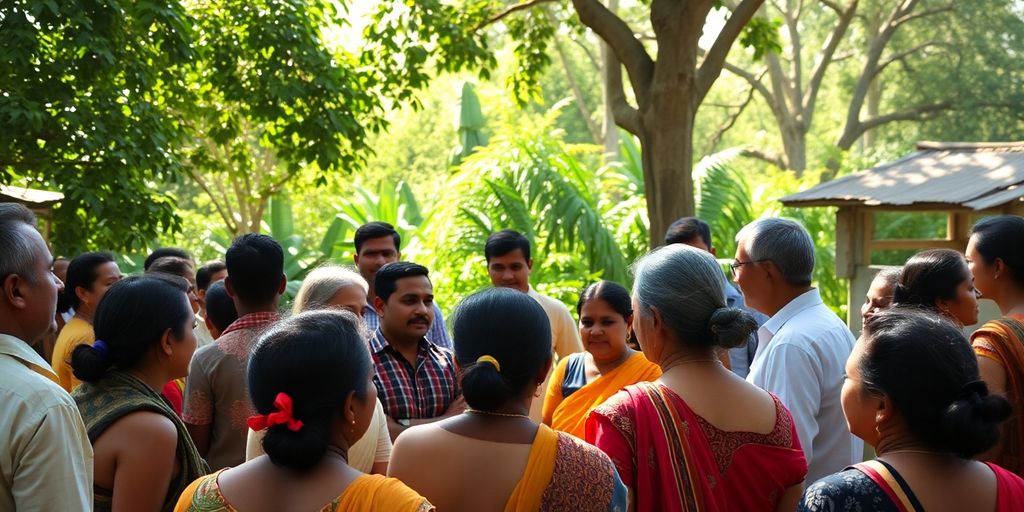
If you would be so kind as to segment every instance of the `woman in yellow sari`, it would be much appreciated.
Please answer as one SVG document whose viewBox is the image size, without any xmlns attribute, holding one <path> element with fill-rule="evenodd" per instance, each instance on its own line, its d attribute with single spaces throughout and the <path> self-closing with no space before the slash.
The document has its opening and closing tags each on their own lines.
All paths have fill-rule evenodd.
<svg viewBox="0 0 1024 512">
<path fill-rule="evenodd" d="M 262 442 L 265 454 L 233 468 L 227 468 L 195 481 L 181 494 L 175 512 L 245 511 L 250 512 L 304 510 L 363 512 L 377 511 L 414 512 L 435 510 L 428 501 L 398 480 L 380 475 L 365 475 L 347 463 L 349 448 L 366 433 L 377 401 L 368 349 L 363 338 L 360 322 L 350 311 L 320 310 L 301 313 L 278 323 L 260 336 L 251 355 L 247 373 L 250 396 L 258 414 L 250 417 L 248 423 L 253 430 L 266 432 Z"/>
<path fill-rule="evenodd" d="M 600 281 L 587 287 L 580 296 L 576 308 L 579 319 L 579 329 L 585 352 L 573 354 L 559 361 L 550 380 L 543 406 L 543 422 L 555 430 L 571 434 L 581 439 L 585 437 L 585 423 L 590 411 L 604 402 L 623 387 L 640 382 L 657 380 L 662 374 L 660 367 L 646 359 L 642 352 L 633 350 L 628 344 L 633 316 L 630 294 L 623 286 L 610 281 Z"/>
<path fill-rule="evenodd" d="M 968 265 L 974 277 L 976 287 L 984 297 L 997 303 L 1004 317 L 987 323 L 970 336 L 977 357 L 981 376 L 992 393 L 1005 395 L 1013 406 L 1013 416 L 1004 424 L 1000 443 L 983 458 L 996 463 L 1020 476 L 1024 476 L 1024 375 L 1024 217 L 1006 215 L 982 220 L 974 226 L 966 251 Z"/>
<path fill-rule="evenodd" d="M 528 295 L 505 287 L 480 291 L 464 300 L 455 311 L 452 324 L 456 357 L 459 363 L 464 397 L 468 407 L 463 414 L 407 429 L 397 438 L 389 466 L 389 475 L 397 477 L 446 512 L 508 512 L 559 511 L 600 512 L 626 509 L 626 489 L 607 455 L 579 439 L 533 422 L 529 416 L 531 404 L 551 365 L 551 327 L 543 308 Z"/>
</svg>

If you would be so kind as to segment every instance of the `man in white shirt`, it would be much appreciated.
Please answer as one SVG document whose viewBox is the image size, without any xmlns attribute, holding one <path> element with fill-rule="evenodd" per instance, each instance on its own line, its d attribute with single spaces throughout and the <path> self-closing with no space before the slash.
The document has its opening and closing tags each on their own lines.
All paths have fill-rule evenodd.
<svg viewBox="0 0 1024 512">
<path fill-rule="evenodd" d="M 747 225 L 737 235 L 737 253 L 732 267 L 735 279 L 745 296 L 747 305 L 771 317 L 758 331 L 759 344 L 746 380 L 777 395 L 792 413 L 809 468 L 806 482 L 812 482 L 862 460 L 863 443 L 848 431 L 840 400 L 846 361 L 856 340 L 847 326 L 823 303 L 819 293 L 811 284 L 815 261 L 813 241 L 805 228 L 795 221 L 777 218 L 764 218 Z"/>
<path fill-rule="evenodd" d="M 508 287 L 528 294 L 542 306 L 550 321 L 552 334 L 552 348 L 555 358 L 551 368 L 558 359 L 583 350 L 578 328 L 576 323 L 566 306 L 557 300 L 539 293 L 530 286 L 529 279 L 533 264 L 531 257 L 530 242 L 525 236 L 511 229 L 506 229 L 489 235 L 484 249 L 490 280 L 495 287 Z M 541 398 L 534 400 L 531 409 L 531 417 L 540 422 L 543 402 L 543 393 L 547 388 L 547 379 L 541 388 Z"/>
<path fill-rule="evenodd" d="M 35 218 L 27 208 L 17 203 L 0 203 L 0 346 L 0 510 L 91 510 L 93 506 L 93 451 L 77 406 L 69 394 L 60 387 L 50 366 L 28 345 L 56 329 L 55 314 L 57 294 L 64 286 L 51 272 L 52 255 L 35 227 Z"/>
</svg>

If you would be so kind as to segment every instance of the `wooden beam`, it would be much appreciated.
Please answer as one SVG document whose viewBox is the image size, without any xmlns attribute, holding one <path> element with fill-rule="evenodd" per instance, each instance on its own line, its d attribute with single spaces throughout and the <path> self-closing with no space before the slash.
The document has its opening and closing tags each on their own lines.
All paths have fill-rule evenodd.
<svg viewBox="0 0 1024 512">
<path fill-rule="evenodd" d="M 871 240 L 870 245 L 871 251 L 886 250 L 920 250 L 934 248 L 948 248 L 956 250 L 963 251 L 965 244 L 958 240 L 918 239 L 890 239 L 888 240 Z"/>
</svg>

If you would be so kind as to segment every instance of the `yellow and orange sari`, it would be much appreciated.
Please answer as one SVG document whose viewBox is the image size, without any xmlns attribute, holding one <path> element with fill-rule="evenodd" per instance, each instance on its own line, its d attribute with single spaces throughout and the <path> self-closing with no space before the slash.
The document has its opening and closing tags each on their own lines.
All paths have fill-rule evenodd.
<svg viewBox="0 0 1024 512">
<path fill-rule="evenodd" d="M 353 480 L 341 495 L 321 509 L 320 512 L 368 512 L 382 510 L 401 512 L 429 512 L 436 509 L 427 500 L 410 489 L 398 480 L 380 475 L 364 475 Z M 222 470 L 196 480 L 184 490 L 173 512 L 237 512 L 235 508 L 221 494 L 217 480 Z"/>
<path fill-rule="evenodd" d="M 626 510 L 627 492 L 610 458 L 595 447 L 564 433 L 559 433 L 544 425 L 540 425 L 531 448 L 524 474 L 506 503 L 504 512 L 533 512 L 541 510 L 574 510 L 582 512 L 605 512 Z"/>
<path fill-rule="evenodd" d="M 971 335 L 972 346 L 976 355 L 993 360 L 1005 369 L 1006 377 L 1006 389 L 1007 397 L 1013 406 L 1014 413 L 1004 425 L 1002 437 L 1002 448 L 995 462 L 1000 466 L 1020 476 L 1024 476 L 1024 461 L 1022 461 L 1022 449 L 1024 449 L 1024 315 L 1014 315 L 988 322 Z"/>
<path fill-rule="evenodd" d="M 587 384 L 567 397 L 563 397 L 562 389 L 569 358 L 562 358 L 551 377 L 544 403 L 543 422 L 556 430 L 568 433 L 581 439 L 585 438 L 585 425 L 589 412 L 603 403 L 622 388 L 640 382 L 657 380 L 661 375 L 661 369 L 655 364 L 647 360 L 641 352 L 637 352 L 616 369 Z"/>
</svg>

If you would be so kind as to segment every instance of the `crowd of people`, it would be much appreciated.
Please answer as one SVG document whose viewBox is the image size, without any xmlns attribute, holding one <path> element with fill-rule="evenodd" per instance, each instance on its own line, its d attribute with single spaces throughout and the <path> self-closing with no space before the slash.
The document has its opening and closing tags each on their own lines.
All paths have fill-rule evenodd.
<svg viewBox="0 0 1024 512">
<path fill-rule="evenodd" d="M 592 282 L 580 292 L 574 312 L 533 288 L 530 240 L 514 230 L 495 231 L 481 249 L 493 287 L 478 291 L 451 309 L 447 325 L 426 266 L 402 260 L 400 235 L 386 222 L 368 222 L 354 233 L 354 268 L 328 265 L 309 272 L 286 313 L 281 307 L 287 284 L 282 247 L 270 236 L 249 233 L 236 238 L 222 259 L 199 266 L 183 249 L 159 248 L 146 259 L 143 274 L 123 277 L 113 255 L 101 251 L 54 259 L 27 208 L 0 202 L 0 510 L 263 511 L 488 511 L 819 511 L 1022 510 L 1024 501 L 1024 217 L 998 215 L 975 224 L 966 251 L 928 249 L 875 276 L 861 309 L 864 328 L 858 339 L 826 305 L 812 283 L 816 252 L 810 234 L 795 220 L 761 218 L 735 234 L 737 248 L 728 277 L 719 263 L 708 224 L 691 216 L 673 223 L 662 245 L 632 264 L 632 290 L 611 281 Z M 978 322 L 978 298 L 994 300 L 1003 314 L 966 337 L 963 328 Z"/>
</svg>

